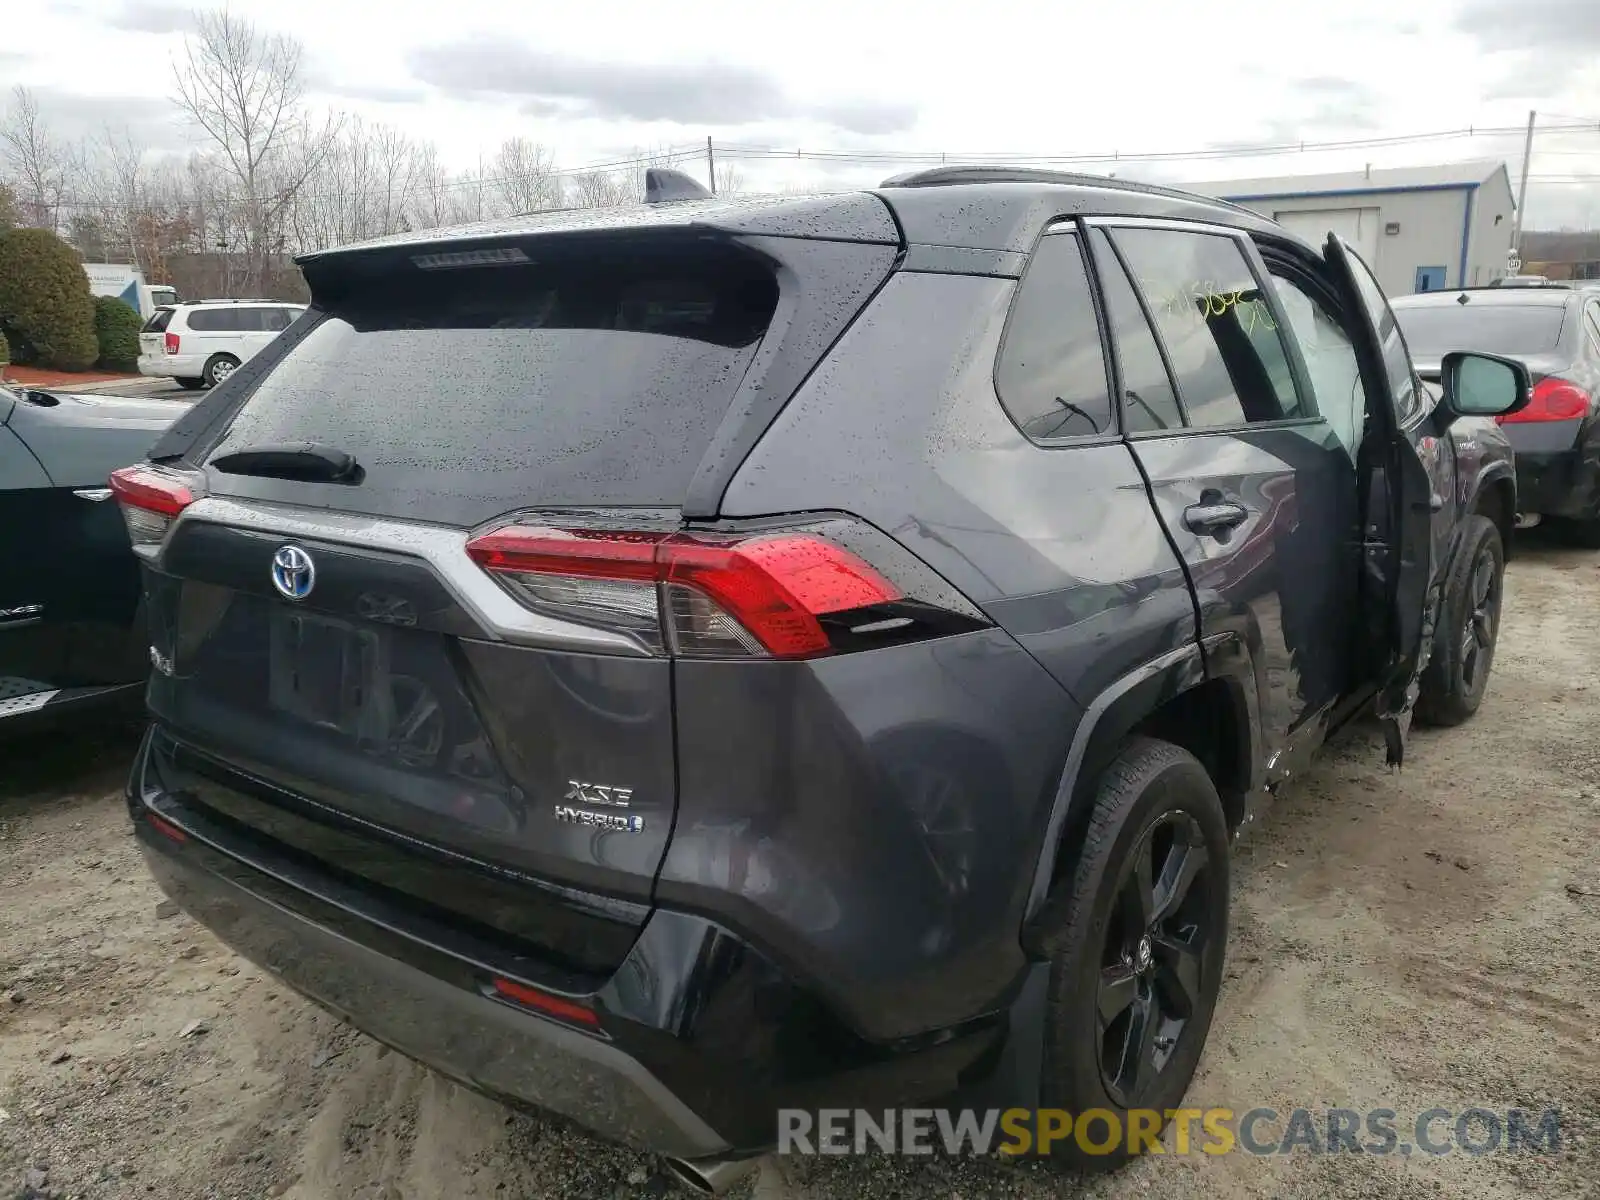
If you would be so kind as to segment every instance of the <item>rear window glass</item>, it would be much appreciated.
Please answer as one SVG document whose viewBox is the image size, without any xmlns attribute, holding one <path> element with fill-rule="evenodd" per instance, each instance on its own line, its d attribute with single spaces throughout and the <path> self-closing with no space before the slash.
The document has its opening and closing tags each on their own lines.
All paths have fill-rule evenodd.
<svg viewBox="0 0 1600 1200">
<path fill-rule="evenodd" d="M 252 445 L 311 440 L 354 454 L 366 474 L 329 501 L 356 510 L 454 522 L 539 504 L 678 505 L 749 366 L 774 312 L 778 288 L 769 267 L 743 253 L 702 244 L 691 252 L 640 252 L 501 266 L 422 270 L 404 262 L 365 281 L 338 301 L 259 383 L 211 457 Z"/>
<path fill-rule="evenodd" d="M 158 308 L 149 319 L 143 328 L 142 332 L 159 333 L 164 331 L 172 318 L 174 310 L 170 308 Z"/>
<path fill-rule="evenodd" d="M 1076 235 L 1049 236 L 1040 243 L 1018 293 L 999 360 L 996 382 L 1002 403 L 1024 434 L 1035 441 L 1115 432 L 1101 342 L 1083 256 Z"/>
<path fill-rule="evenodd" d="M 1413 357 L 1433 360 L 1453 351 L 1473 351 L 1517 356 L 1548 353 L 1558 348 L 1566 313 L 1565 305 L 1472 303 L 1465 305 L 1398 307 L 1393 309 Z"/>
</svg>

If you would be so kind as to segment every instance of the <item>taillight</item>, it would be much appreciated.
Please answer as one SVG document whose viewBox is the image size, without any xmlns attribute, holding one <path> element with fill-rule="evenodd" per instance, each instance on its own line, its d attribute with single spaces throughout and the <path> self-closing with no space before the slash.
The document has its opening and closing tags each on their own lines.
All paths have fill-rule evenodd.
<svg viewBox="0 0 1600 1200">
<path fill-rule="evenodd" d="M 1533 388 L 1528 405 L 1520 411 L 1496 418 L 1499 423 L 1506 424 L 1580 419 L 1588 415 L 1591 401 L 1589 393 L 1574 383 L 1554 377 L 1546 377 Z"/>
<path fill-rule="evenodd" d="M 184 844 L 188 842 L 188 835 L 184 830 L 157 814 L 147 810 L 145 814 L 148 822 L 155 830 L 175 843 Z"/>
<path fill-rule="evenodd" d="M 169 355 L 178 355 L 180 346 L 180 339 L 178 334 L 171 332 L 166 332 L 164 336 L 164 343 L 165 353 Z"/>
<path fill-rule="evenodd" d="M 108 482 L 117 499 L 134 547 L 156 545 L 162 542 L 176 517 L 197 498 L 200 486 L 198 478 L 147 464 L 142 464 L 119 469 L 110 475 Z"/>
<path fill-rule="evenodd" d="M 516 523 L 499 527 L 469 541 L 466 552 L 523 604 L 540 612 L 623 631 L 648 652 L 693 657 L 764 657 L 794 659 L 960 631 L 987 625 L 980 612 L 890 538 L 853 522 L 832 519 L 809 527 L 744 532 L 645 532 Z"/>
<path fill-rule="evenodd" d="M 495 996 L 540 1013 L 571 1023 L 594 1028 L 599 1027 L 599 1017 L 595 1010 L 582 1003 L 515 981 L 495 976 L 490 982 L 490 989 Z"/>
</svg>

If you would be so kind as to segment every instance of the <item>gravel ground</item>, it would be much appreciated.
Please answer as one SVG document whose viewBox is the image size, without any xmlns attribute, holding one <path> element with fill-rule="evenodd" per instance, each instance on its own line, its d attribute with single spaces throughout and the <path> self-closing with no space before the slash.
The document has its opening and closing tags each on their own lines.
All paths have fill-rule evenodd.
<svg viewBox="0 0 1600 1200">
<path fill-rule="evenodd" d="M 1600 838 L 1600 640 L 1594 636 L 1600 557 L 1529 537 L 1510 572 L 1501 647 L 1489 698 L 1476 720 L 1459 730 L 1415 733 L 1405 772 L 1386 773 L 1377 743 L 1360 733 L 1333 747 L 1238 848 L 1232 948 L 1222 1001 L 1190 1103 L 1233 1107 L 1387 1107 L 1412 1116 L 1431 1107 L 1563 1109 L 1562 1155 L 1171 1157 L 1146 1159 L 1112 1178 L 1065 1180 L 1033 1165 L 966 1160 L 769 1160 L 750 1185 L 761 1199 L 992 1197 L 1250 1197 L 1319 1200 L 1365 1197 L 1600 1197 L 1600 873 L 1593 851 Z M 162 903 L 132 846 L 118 793 L 134 741 L 129 730 L 99 729 L 0 747 L 0 1196 L 422 1200 L 515 1197 L 581 1200 L 665 1193 L 660 1164 L 471 1095 L 365 1039 L 285 991 Z"/>
</svg>

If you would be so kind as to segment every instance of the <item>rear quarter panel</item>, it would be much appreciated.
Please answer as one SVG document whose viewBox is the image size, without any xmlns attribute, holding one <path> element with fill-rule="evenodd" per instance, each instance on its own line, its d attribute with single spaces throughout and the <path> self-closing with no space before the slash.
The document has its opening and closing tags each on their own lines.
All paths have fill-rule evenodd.
<svg viewBox="0 0 1600 1200">
<path fill-rule="evenodd" d="M 998 404 L 991 373 L 1015 283 L 1009 279 L 902 272 L 894 275 L 772 425 L 729 484 L 721 515 L 743 517 L 813 510 L 849 511 L 890 534 L 967 594 L 997 623 L 996 631 L 896 650 L 830 661 L 807 680 L 780 684 L 776 670 L 761 699 L 741 689 L 762 686 L 747 669 L 736 683 L 712 666 L 679 666 L 680 822 L 662 874 L 660 898 L 667 902 L 704 872 L 744 895 L 752 922 L 784 927 L 786 894 L 733 878 L 696 832 L 722 826 L 744 853 L 780 854 L 813 880 L 851 881 L 849 888 L 797 887 L 831 899 L 781 935 L 791 953 L 822 962 L 859 1029 L 873 1036 L 894 1036 L 973 1015 L 997 1004 L 1024 966 L 1019 934 L 1071 746 L 1085 706 L 1119 680 L 1157 658 L 1195 644 L 1195 614 L 1184 573 L 1154 516 L 1138 466 L 1119 439 L 1042 449 L 1023 437 Z M 940 869 L 915 815 L 927 810 L 914 791 L 919 772 L 970 828 L 960 870 Z M 803 770 L 717 779 L 717 731 L 766 760 L 781 755 L 807 713 Z M 966 879 L 953 905 L 949 878 Z"/>
</svg>

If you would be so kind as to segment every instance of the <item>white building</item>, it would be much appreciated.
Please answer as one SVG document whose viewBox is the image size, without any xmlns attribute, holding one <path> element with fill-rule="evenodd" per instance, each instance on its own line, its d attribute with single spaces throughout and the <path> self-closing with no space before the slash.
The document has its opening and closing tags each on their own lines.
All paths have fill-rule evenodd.
<svg viewBox="0 0 1600 1200">
<path fill-rule="evenodd" d="M 1318 246 L 1334 231 L 1358 249 L 1389 295 L 1486 284 L 1505 273 L 1516 208 L 1505 163 L 1485 161 L 1425 167 L 1375 170 L 1181 185 L 1187 189 L 1229 200 L 1276 220 L 1295 233 Z"/>
</svg>

